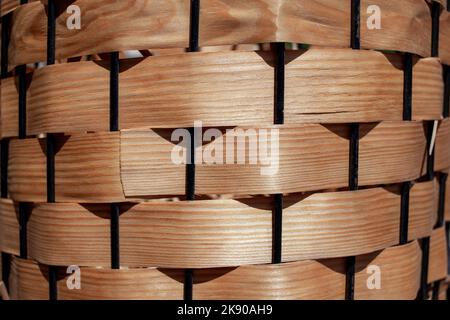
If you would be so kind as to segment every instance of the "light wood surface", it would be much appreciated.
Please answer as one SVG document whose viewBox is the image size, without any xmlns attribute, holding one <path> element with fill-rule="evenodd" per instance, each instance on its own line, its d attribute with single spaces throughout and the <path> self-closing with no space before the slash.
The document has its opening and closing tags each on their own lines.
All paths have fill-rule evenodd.
<svg viewBox="0 0 450 320">
<path fill-rule="evenodd" d="M 248 125 L 270 125 L 273 121 L 274 79 L 273 54 L 266 52 L 213 52 L 149 57 L 145 59 L 123 59 L 119 84 L 120 127 L 124 129 L 145 128 L 177 128 L 194 126 L 194 121 L 202 121 L 204 127 Z M 286 98 L 285 111 L 286 123 L 325 123 L 372 122 L 384 120 L 403 120 L 403 76 L 401 56 L 371 51 L 355 51 L 347 49 L 312 49 L 307 51 L 288 51 L 286 61 Z M 103 62 L 84 61 L 50 66 L 37 70 L 32 74 L 27 96 L 27 134 L 32 135 L 49 132 L 59 133 L 109 130 L 109 73 L 107 63 Z M 428 58 L 416 61 L 414 68 L 413 91 L 413 120 L 441 120 L 443 99 L 442 68 L 437 58 Z M 15 137 L 18 133 L 18 89 L 12 78 L 1 82 L 1 137 Z"/>
<path fill-rule="evenodd" d="M 435 154 L 434 171 L 443 171 L 450 168 L 450 119 L 445 119 L 439 123 L 438 131 L 436 137 Z"/>
<path fill-rule="evenodd" d="M 323 46 L 350 47 L 350 0 L 299 0 L 295 1 L 281 0 L 254 0 L 243 2 L 239 1 L 207 0 L 202 2 L 200 16 L 200 46 L 245 44 L 263 42 L 283 42 L 304 43 Z M 188 47 L 189 19 L 189 1 L 183 0 L 160 1 L 154 0 L 142 0 L 136 3 L 131 1 L 117 3 L 111 0 L 100 0 L 95 2 L 84 0 L 77 0 L 72 3 L 78 5 L 83 13 L 83 27 L 79 30 L 70 30 L 65 26 L 68 15 L 63 9 L 57 19 L 56 54 L 58 59 L 114 51 L 175 47 Z M 379 5 L 383 14 L 383 27 L 378 30 L 367 30 L 366 23 L 361 23 L 361 44 L 363 48 L 411 52 L 426 57 L 430 55 L 431 39 L 431 20 L 430 11 L 425 1 L 419 0 L 409 0 L 395 1 L 384 0 L 368 1 L 363 0 L 361 6 L 361 21 L 365 22 L 368 17 L 365 9 L 370 5 Z M 45 8 L 40 2 L 33 2 L 16 8 L 14 13 L 13 32 L 10 49 L 10 67 L 45 60 L 46 29 Z"/>
<path fill-rule="evenodd" d="M 272 255 L 272 199 L 266 196 L 244 199 L 202 200 L 190 202 L 151 201 L 146 203 L 130 203 L 121 205 L 120 228 L 121 262 L 123 266 L 136 267 L 149 266 L 179 268 L 201 268 L 237 266 L 241 265 L 270 263 Z M 283 224 L 283 262 L 350 256 L 372 252 L 398 244 L 400 225 L 400 186 L 391 186 L 387 188 L 374 188 L 351 192 L 346 191 L 318 193 L 307 195 L 292 195 L 284 197 Z M 48 204 L 34 204 L 30 212 L 28 227 L 28 242 L 29 256 L 42 263 L 50 265 L 110 266 L 110 236 L 109 205 L 64 203 Z M 410 196 L 409 241 L 430 235 L 435 221 L 435 205 L 438 194 L 435 182 L 414 183 Z M 0 215 L 0 250 L 17 255 L 19 234 L 17 207 L 11 200 L 2 199 Z"/>
<path fill-rule="evenodd" d="M 430 239 L 429 265 L 428 276 L 428 283 L 431 283 L 435 281 L 440 280 L 446 279 L 447 275 L 447 255 L 446 234 L 445 227 L 441 227 L 441 228 L 433 230 Z"/>
<path fill-rule="evenodd" d="M 235 268 L 200 269 L 194 271 L 194 299 L 305 299 L 343 299 L 345 290 L 345 259 L 340 259 L 311 260 L 274 265 L 242 266 Z M 65 269 L 60 267 L 58 279 L 58 293 L 60 299 L 182 299 L 182 276 L 180 271 L 174 270 L 148 268 L 112 270 L 97 268 L 85 268 L 81 267 L 81 290 L 68 290 L 66 283 L 68 275 L 64 275 Z M 378 299 L 381 294 L 390 299 L 414 299 L 419 287 L 420 271 L 420 249 L 416 241 L 406 245 L 389 248 L 374 254 L 357 257 L 357 270 L 355 286 L 355 299 Z M 48 299 L 47 267 L 28 260 L 13 258 L 11 284 L 11 299 Z M 372 291 L 367 288 L 366 283 L 369 276 L 364 268 L 375 262 L 382 271 L 382 289 Z"/>
<path fill-rule="evenodd" d="M 439 42 L 439 56 L 443 64 L 450 65 L 450 43 L 448 40 L 450 37 L 450 14 L 448 11 L 444 10 L 441 13 L 440 19 Z"/>
</svg>

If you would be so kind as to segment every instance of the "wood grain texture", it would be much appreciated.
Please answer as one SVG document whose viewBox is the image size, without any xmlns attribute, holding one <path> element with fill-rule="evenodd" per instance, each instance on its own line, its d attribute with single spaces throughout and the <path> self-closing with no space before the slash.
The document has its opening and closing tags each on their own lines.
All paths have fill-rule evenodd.
<svg viewBox="0 0 450 320">
<path fill-rule="evenodd" d="M 91 54 L 127 50 L 136 50 L 154 48 L 188 47 L 189 27 L 189 1 L 179 0 L 161 1 L 157 0 L 125 1 L 103 0 L 93 2 L 89 0 L 76 0 L 71 4 L 79 6 L 82 13 L 82 29 L 69 30 L 66 25 L 67 18 L 71 15 L 64 10 L 57 18 L 56 25 L 56 58 L 60 59 Z M 14 12 L 11 42 L 9 50 L 10 56 L 9 67 L 32 62 L 45 61 L 46 53 L 46 18 L 45 7 L 39 2 L 34 2 L 20 7 Z"/>
<path fill-rule="evenodd" d="M 181 54 L 122 60 L 119 85 L 120 109 L 120 125 L 121 129 L 192 127 L 195 121 L 201 121 L 204 127 L 215 127 L 245 125 L 270 125 L 273 121 L 274 82 L 273 53 L 260 51 L 256 52 L 224 52 Z M 286 123 L 327 123 L 372 122 L 386 120 L 403 120 L 403 75 L 401 55 L 386 55 L 380 52 L 343 49 L 311 49 L 306 51 L 288 51 L 286 61 Z M 43 133 L 68 133 L 109 130 L 109 67 L 107 62 L 84 61 L 49 66 L 30 73 L 30 84 L 27 94 L 27 134 L 32 135 Z M 440 120 L 442 112 L 443 83 L 441 66 L 436 58 L 416 60 L 413 83 L 413 120 Z M 0 119 L 2 137 L 17 137 L 18 88 L 12 79 L 6 79 L 2 84 Z"/>
<path fill-rule="evenodd" d="M 18 205 L 13 203 L 11 200 L 2 198 L 0 201 L 0 251 L 10 254 L 19 255 L 20 251 L 19 240 L 19 226 L 18 209 Z"/>
<path fill-rule="evenodd" d="M 361 0 L 361 48 L 374 49 L 391 50 L 414 53 L 424 57 L 430 56 L 431 42 L 431 16 L 429 7 L 425 1 L 409 0 L 398 1 L 384 0 Z M 366 9 L 371 5 L 378 5 L 381 11 L 381 22 L 382 24 L 380 29 L 369 29 L 366 22 L 373 13 Z M 407 6 L 408 10 L 404 10 Z"/>
<path fill-rule="evenodd" d="M 107 202 L 122 201 L 126 198 L 184 194 L 185 165 L 173 163 L 171 158 L 174 145 L 170 140 L 171 132 L 167 130 L 142 130 L 117 133 L 89 134 L 77 134 L 70 136 L 59 136 L 56 160 L 56 197 L 59 202 L 75 201 L 80 202 Z M 279 129 L 279 151 L 274 149 L 268 153 L 274 169 L 263 174 L 261 170 L 271 164 L 259 161 L 248 144 L 237 143 L 235 130 L 225 133 L 226 138 L 236 143 L 236 150 L 245 151 L 245 164 L 212 164 L 202 163 L 197 165 L 197 194 L 233 194 L 237 195 L 300 192 L 343 187 L 347 187 L 349 146 L 348 139 L 349 134 L 347 125 L 327 125 L 305 124 L 251 128 L 241 127 L 237 128 L 258 130 L 265 129 Z M 360 157 L 360 186 L 395 183 L 414 180 L 422 175 L 424 167 L 426 140 L 421 122 L 384 122 L 377 124 L 361 124 Z M 23 140 L 12 140 L 10 150 L 9 187 L 11 198 L 17 201 L 45 201 L 46 181 L 44 140 L 30 138 Z M 225 144 L 222 136 L 203 147 L 203 151 L 217 149 L 218 144 Z M 268 137 L 261 134 L 260 139 L 268 141 L 269 148 L 277 139 L 276 131 L 270 131 Z M 279 168 L 276 172 L 276 154 L 279 154 Z M 251 161 L 258 160 L 254 165 Z"/>
<path fill-rule="evenodd" d="M 345 295 L 345 264 L 343 259 L 334 259 L 321 261 L 305 261 L 275 265 L 251 266 L 242 266 L 237 268 L 215 269 L 203 269 L 194 271 L 195 280 L 193 293 L 195 300 L 227 300 L 231 299 L 242 300 L 267 300 L 284 299 L 288 300 L 301 299 L 343 299 Z"/>
<path fill-rule="evenodd" d="M 208 268 L 270 263 L 272 254 L 272 199 L 268 197 L 256 197 L 247 199 L 202 200 L 190 202 L 153 201 L 144 203 L 129 203 L 121 205 L 120 227 L 121 265 L 129 267 Z M 345 191 L 285 196 L 283 215 L 283 262 L 300 260 L 329 258 L 359 255 L 396 245 L 399 239 L 400 185 L 394 185 L 387 188 L 374 188 L 351 192 Z M 34 204 L 28 224 L 28 248 L 30 257 L 44 264 L 53 265 L 110 266 L 110 236 L 109 205 L 64 203 L 50 204 Z M 410 194 L 409 241 L 430 235 L 435 219 L 435 205 L 437 197 L 436 182 L 415 183 Z M 0 249 L 6 252 L 18 252 L 19 229 L 14 206 L 11 200 L 4 200 L 1 207 L 0 224 Z"/>
<path fill-rule="evenodd" d="M 382 251 L 356 257 L 356 263 L 355 286 L 355 300 L 414 300 L 420 287 L 421 257 L 421 251 L 418 243 L 415 241 L 405 245 L 389 248 Z M 376 266 L 380 268 L 381 276 L 381 288 L 369 290 L 367 283 L 370 281 L 369 277 L 374 273 L 369 268 L 372 266 Z"/>
<path fill-rule="evenodd" d="M 58 202 L 76 201 L 81 202 L 111 202 L 124 200 L 120 176 L 119 150 L 120 142 L 119 133 L 91 133 L 66 136 L 56 136 L 55 175 L 56 197 Z M 9 171 L 8 182 L 11 198 L 18 201 L 46 202 L 46 170 L 45 139 L 29 139 L 11 141 L 9 164 Z"/>
<path fill-rule="evenodd" d="M 430 238 L 429 265 L 428 274 L 428 283 L 431 283 L 435 281 L 440 280 L 446 279 L 447 275 L 447 247 L 445 226 L 434 230 L 433 231 Z"/>
<path fill-rule="evenodd" d="M 332 0 L 299 0 L 295 1 L 277 0 L 252 0 L 248 1 L 230 0 L 209 0 L 202 2 L 200 24 L 200 46 L 248 43 L 282 42 L 305 43 L 326 46 L 348 47 L 350 42 L 350 1 Z"/>
<path fill-rule="evenodd" d="M 323 46 L 350 47 L 350 0 L 299 0 L 295 1 L 283 0 L 253 0 L 244 2 L 235 0 L 207 0 L 202 3 L 200 17 L 200 46 L 248 44 L 270 42 L 281 42 L 304 43 Z M 78 5 L 83 13 L 81 30 L 70 30 L 65 26 L 69 14 L 64 11 L 57 17 L 56 36 L 56 56 L 60 59 L 77 56 L 115 51 L 148 49 L 155 48 L 188 47 L 189 19 L 189 1 L 183 0 L 157 1 L 159 0 L 123 1 L 103 0 L 94 2 L 87 0 L 77 0 L 72 3 Z M 366 21 L 367 15 L 365 8 L 375 4 L 380 6 L 383 16 L 383 27 L 379 30 L 368 30 L 365 23 L 361 24 L 361 43 L 364 48 L 402 51 L 415 53 L 425 57 L 430 55 L 431 18 L 429 9 L 425 1 L 409 0 L 395 1 L 383 0 L 369 1 L 363 0 L 362 5 L 362 21 Z M 21 64 L 45 61 L 46 20 L 45 7 L 39 2 L 33 2 L 16 9 L 14 13 L 13 28 L 10 50 L 10 68 Z M 403 10 L 406 5 L 410 10 Z"/>
<path fill-rule="evenodd" d="M 443 119 L 439 124 L 439 125 L 436 137 L 435 148 L 435 154 L 434 171 L 442 171 L 450 168 L 450 119 Z"/>
<path fill-rule="evenodd" d="M 443 64 L 450 65 L 450 14 L 448 11 L 444 10 L 441 13 L 440 19 L 439 42 L 439 56 Z"/>
<path fill-rule="evenodd" d="M 48 270 L 48 267 L 39 264 L 31 260 L 21 259 L 13 255 L 11 263 L 11 271 L 9 280 L 10 288 L 10 295 L 12 300 L 49 300 Z"/>
</svg>

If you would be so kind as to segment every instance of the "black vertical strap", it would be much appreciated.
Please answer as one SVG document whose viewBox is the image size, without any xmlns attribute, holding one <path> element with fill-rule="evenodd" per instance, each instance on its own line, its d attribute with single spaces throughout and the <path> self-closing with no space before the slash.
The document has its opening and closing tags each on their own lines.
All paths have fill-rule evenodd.
<svg viewBox="0 0 450 320">
<path fill-rule="evenodd" d="M 348 183 L 350 192 L 358 190 L 359 153 L 359 123 L 352 123 L 350 126 L 349 153 L 349 172 Z M 360 13 L 361 7 L 360 0 L 351 0 L 351 48 L 356 50 L 360 49 Z M 346 287 L 345 296 L 346 300 L 354 300 L 354 292 L 356 261 L 356 257 L 352 256 L 346 258 Z"/>
<path fill-rule="evenodd" d="M 55 137 L 51 134 L 47 134 L 46 141 L 46 157 L 47 163 L 46 161 L 47 177 L 47 203 L 55 203 L 56 199 L 55 198 Z"/>
<path fill-rule="evenodd" d="M 120 230 L 119 223 L 120 212 L 119 209 L 119 205 L 115 203 L 111 204 L 110 213 L 111 211 L 110 220 L 111 245 L 111 269 L 120 269 L 120 253 L 119 230 Z"/>
<path fill-rule="evenodd" d="M 360 49 L 360 0 L 352 0 L 351 3 L 351 48 L 354 49 Z"/>
<path fill-rule="evenodd" d="M 449 117 L 449 113 L 450 95 L 450 66 L 444 65 L 444 98 L 443 111 L 443 115 L 444 119 Z"/>
<path fill-rule="evenodd" d="M 57 283 L 57 272 L 58 268 L 55 266 L 48 266 L 48 271 L 49 291 L 49 300 L 53 301 L 57 300 L 58 296 Z"/>
<path fill-rule="evenodd" d="M 48 133 L 46 140 L 47 170 L 47 203 L 53 203 L 56 201 L 55 196 L 55 140 L 53 134 Z M 56 24 L 56 7 L 55 0 L 48 0 L 47 15 L 47 65 L 53 65 L 55 62 Z M 57 300 L 57 266 L 48 266 L 49 278 L 48 276 L 49 284 L 49 300 Z"/>
<path fill-rule="evenodd" d="M 3 79 L 7 77 L 8 75 L 8 56 L 9 38 L 10 30 L 11 16 L 11 12 L 1 18 L 2 26 L 1 50 L 1 78 Z"/>
<path fill-rule="evenodd" d="M 434 173 L 434 166 L 435 152 L 435 147 L 430 154 L 432 139 L 433 135 L 434 121 L 428 121 L 427 124 L 427 167 L 426 180 L 430 181 L 434 179 L 435 174 Z"/>
<path fill-rule="evenodd" d="M 440 13 L 440 3 L 433 1 L 432 4 L 432 39 L 431 56 L 434 57 L 438 57 L 439 53 L 439 35 Z"/>
<path fill-rule="evenodd" d="M 191 269 L 186 269 L 184 275 L 184 300 L 188 301 L 192 301 L 193 299 L 193 270 Z"/>
<path fill-rule="evenodd" d="M 1 174 L 1 198 L 7 198 L 8 196 L 8 172 L 9 150 L 9 140 L 4 139 L 2 140 L 1 141 L 1 157 L 0 161 L 1 169 L 0 168 Z"/>
<path fill-rule="evenodd" d="M 448 178 L 448 174 L 446 173 L 441 173 L 439 176 L 439 184 L 438 215 L 438 220 L 436 224 L 435 228 L 439 228 L 444 226 L 445 222 L 445 207 L 446 183 Z"/>
<path fill-rule="evenodd" d="M 401 186 L 401 204 L 400 227 L 400 235 L 399 244 L 402 245 L 406 244 L 408 241 L 408 237 L 409 215 L 409 204 L 410 196 L 411 182 L 404 182 Z"/>
<path fill-rule="evenodd" d="M 285 87 L 285 43 L 274 43 L 272 46 L 275 56 L 275 68 L 274 85 L 275 89 L 274 114 L 274 124 L 284 124 L 284 109 Z M 283 194 L 274 194 L 273 219 L 273 252 L 272 263 L 277 264 L 282 262 L 282 227 L 283 205 Z"/>
<path fill-rule="evenodd" d="M 412 96 L 413 74 L 413 57 L 411 53 L 405 53 L 403 57 L 404 77 L 404 85 L 403 108 L 403 121 L 412 121 Z"/>
<path fill-rule="evenodd" d="M 190 161 L 186 165 L 185 197 L 187 201 L 191 201 L 195 200 L 195 151 L 196 147 L 195 130 L 194 128 L 188 128 L 191 139 L 189 150 L 190 156 Z M 199 35 L 200 13 L 200 0 L 190 0 L 190 18 L 189 41 L 189 45 L 188 52 L 199 52 Z M 194 279 L 193 270 L 187 269 L 184 274 L 184 300 L 189 301 L 193 300 L 193 285 Z"/>
<path fill-rule="evenodd" d="M 18 76 L 18 80 L 19 84 L 18 85 L 19 92 L 18 105 L 18 133 L 19 139 L 25 139 L 26 137 L 26 92 L 27 88 L 26 81 L 26 65 L 21 65 L 15 68 Z"/>
<path fill-rule="evenodd" d="M 119 131 L 119 72 L 120 68 L 119 53 L 113 51 L 110 55 L 110 131 L 112 132 Z M 119 236 L 120 228 L 120 215 L 119 204 L 113 203 L 110 207 L 110 233 L 111 265 L 111 269 L 120 269 L 120 240 Z"/>
<path fill-rule="evenodd" d="M 27 259 L 28 255 L 27 244 L 27 234 L 28 212 L 28 207 L 27 203 L 21 202 L 17 205 L 19 205 L 19 236 L 20 240 L 19 244 L 20 248 L 20 257 L 23 259 Z"/>
<path fill-rule="evenodd" d="M 432 300 L 439 300 L 439 296 L 440 288 L 441 281 L 436 281 L 433 283 Z"/>
<path fill-rule="evenodd" d="M 119 52 L 112 52 L 110 55 L 110 131 L 119 131 L 119 70 L 120 66 L 119 57 Z"/>
<path fill-rule="evenodd" d="M 428 277 L 429 257 L 430 237 L 427 237 L 422 239 L 421 244 L 422 252 L 421 273 L 421 285 L 418 298 L 423 300 L 427 300 L 428 298 L 428 282 L 427 284 Z"/>
</svg>

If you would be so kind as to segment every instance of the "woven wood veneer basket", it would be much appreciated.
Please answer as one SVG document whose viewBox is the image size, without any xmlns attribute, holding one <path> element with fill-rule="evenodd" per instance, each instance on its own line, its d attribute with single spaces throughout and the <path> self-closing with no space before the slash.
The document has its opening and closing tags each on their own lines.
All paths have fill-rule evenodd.
<svg viewBox="0 0 450 320">
<path fill-rule="evenodd" d="M 1 106 L 0 110 L 1 162 L 0 243 L 2 273 L 1 296 L 18 299 L 445 299 L 447 287 L 447 232 L 450 219 L 450 121 L 449 117 L 450 61 L 450 14 L 447 1 L 403 0 L 65 0 L 33 1 L 2 0 Z M 237 164 L 175 164 L 171 159 L 173 129 L 192 128 L 197 120 L 206 128 L 228 129 L 279 129 L 278 173 L 262 176 L 261 165 Z M 70 29 L 66 26 L 69 4 L 81 8 L 81 29 Z M 81 288 L 69 290 L 67 266 L 79 266 Z M 370 5 L 377 5 L 381 14 L 381 29 L 369 29 Z M 371 289 L 367 284 L 373 265 L 380 269 L 381 288 Z M 220 139 L 196 147 L 202 150 L 220 143 Z M 141 57 L 130 57 L 131 50 L 140 50 Z"/>
</svg>

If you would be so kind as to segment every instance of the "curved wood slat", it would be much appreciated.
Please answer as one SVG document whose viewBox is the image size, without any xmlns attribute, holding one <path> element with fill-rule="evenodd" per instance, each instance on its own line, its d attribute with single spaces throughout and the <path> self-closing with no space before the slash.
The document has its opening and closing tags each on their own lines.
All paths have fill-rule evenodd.
<svg viewBox="0 0 450 320">
<path fill-rule="evenodd" d="M 131 267 L 150 266 L 177 268 L 191 268 L 218 267 L 270 263 L 272 246 L 272 198 L 259 198 L 232 200 L 215 200 L 188 202 L 168 202 L 130 203 L 121 205 L 120 249 L 122 265 Z M 387 189 L 378 188 L 349 192 L 342 191 L 307 195 L 292 195 L 284 197 L 283 228 L 283 261 L 330 258 L 364 254 L 397 244 L 399 236 L 400 199 L 399 186 L 391 186 Z M 28 224 L 28 247 L 30 257 L 42 263 L 50 265 L 110 266 L 110 234 L 109 205 L 60 203 L 54 204 L 34 204 Z M 423 182 L 414 184 L 410 196 L 409 241 L 430 235 L 435 217 L 435 205 L 437 194 L 435 182 Z M 14 253 L 7 244 L 11 242 L 18 251 L 19 229 L 12 200 L 2 200 L 0 216 L 1 227 L 0 240 L 0 249 L 5 252 Z"/>
<path fill-rule="evenodd" d="M 403 246 L 394 247 L 378 252 L 362 256 L 356 257 L 355 292 L 355 300 L 414 300 L 420 287 L 421 259 L 421 251 L 417 242 L 412 242 Z M 368 268 L 371 266 L 376 266 L 380 268 L 381 284 L 381 289 L 369 289 L 367 284 L 370 280 L 369 277 L 374 273 Z"/>
<path fill-rule="evenodd" d="M 189 29 L 189 1 L 179 0 L 160 1 L 156 0 L 125 1 L 103 0 L 94 2 L 89 0 L 76 0 L 72 4 L 79 6 L 82 13 L 82 29 L 69 30 L 66 25 L 67 18 L 71 15 L 64 10 L 57 18 L 56 25 L 56 58 L 60 59 L 77 56 L 115 51 L 148 49 L 157 48 L 188 47 Z M 22 64 L 45 61 L 46 53 L 46 16 L 44 4 L 38 2 L 23 5 L 14 12 L 11 42 L 9 47 L 10 67 Z"/>
<path fill-rule="evenodd" d="M 236 299 L 343 299 L 345 295 L 345 259 L 329 259 L 316 261 L 312 260 L 274 265 L 243 266 L 236 268 L 199 269 L 194 271 L 194 299 Z M 81 290 L 68 290 L 62 268 L 59 272 L 58 291 L 59 299 L 182 299 L 182 271 L 147 268 L 114 270 L 93 268 L 81 268 Z M 379 252 L 357 257 L 357 269 L 355 287 L 355 299 L 379 299 L 381 295 L 390 299 L 414 299 L 419 287 L 421 256 L 418 244 L 414 241 L 406 245 L 389 248 Z M 14 258 L 11 278 L 13 286 L 11 291 L 13 299 L 47 299 L 48 285 L 46 278 L 46 267 L 29 260 Z M 368 276 L 366 269 L 370 264 L 376 264 L 382 271 L 382 288 L 378 290 L 368 290 L 366 284 Z"/>
<path fill-rule="evenodd" d="M 445 226 L 440 228 L 433 230 L 430 239 L 429 263 L 428 276 L 428 284 L 438 280 L 442 280 L 447 278 L 447 246 Z"/>
<path fill-rule="evenodd" d="M 214 52 L 149 57 L 145 59 L 126 59 L 121 62 L 120 85 L 120 125 L 122 129 L 172 127 L 190 127 L 197 121 L 202 121 L 204 127 L 271 124 L 273 120 L 274 81 L 273 56 L 267 52 Z M 322 123 L 374 122 L 384 120 L 403 120 L 403 78 L 402 63 L 399 55 L 385 55 L 379 52 L 338 49 L 311 49 L 306 51 L 288 51 L 286 62 L 286 103 L 285 110 L 287 123 L 313 122 Z M 30 77 L 27 106 L 27 134 L 32 135 L 43 133 L 59 133 L 109 130 L 109 73 L 107 63 L 91 61 L 54 65 L 37 70 Z M 442 69 L 436 57 L 418 60 L 414 66 L 413 93 L 413 120 L 441 119 L 443 90 Z M 12 79 L 6 79 L 2 84 L 1 117 L 2 137 L 16 137 L 18 130 L 18 95 L 16 85 Z M 330 90 L 330 79 L 333 79 L 333 90 Z M 324 62 L 328 67 L 323 69 Z"/>
<path fill-rule="evenodd" d="M 59 150 L 56 155 L 56 197 L 58 202 L 119 202 L 131 198 L 159 195 L 184 195 L 185 165 L 172 163 L 171 155 L 174 145 L 170 140 L 171 131 L 165 130 L 142 130 L 117 133 L 89 134 L 79 134 L 57 137 Z M 197 165 L 197 194 L 233 194 L 237 195 L 277 193 L 289 193 L 343 187 L 347 187 L 348 167 L 348 127 L 344 125 L 327 125 L 307 124 L 297 125 L 270 126 L 266 129 L 279 129 L 279 169 L 276 173 L 276 148 L 268 154 L 273 163 L 265 165 L 260 162 L 243 164 L 208 165 L 204 163 Z M 421 122 L 385 122 L 377 124 L 361 124 L 360 159 L 360 186 L 395 183 L 414 180 L 422 175 L 424 169 L 426 141 Z M 45 202 L 46 176 L 44 141 L 37 139 L 11 140 L 9 163 L 9 189 L 11 198 L 17 201 Z M 204 147 L 210 149 L 224 143 L 223 136 Z M 276 141 L 276 131 L 270 131 L 268 147 Z M 275 169 L 262 174 L 262 170 L 270 165 Z M 251 150 L 246 143 L 245 151 L 247 156 Z M 227 139 L 234 139 L 231 132 L 227 132 Z"/>
<path fill-rule="evenodd" d="M 429 7 L 425 1 L 409 0 L 398 1 L 384 0 L 361 0 L 361 47 L 367 49 L 376 49 L 391 50 L 414 53 L 424 57 L 430 56 L 431 52 L 431 15 Z M 381 11 L 381 22 L 382 24 L 380 29 L 369 29 L 366 22 L 373 13 L 366 10 L 371 5 L 378 5 Z"/>
<path fill-rule="evenodd" d="M 435 154 L 434 171 L 442 171 L 450 168 L 450 119 L 443 119 L 439 124 L 439 125 L 436 137 L 435 148 Z"/>
<path fill-rule="evenodd" d="M 441 13 L 440 19 L 439 42 L 439 56 L 443 64 L 450 65 L 450 14 L 448 11 L 444 10 Z"/>
<path fill-rule="evenodd" d="M 295 1 L 279 0 L 254 0 L 243 2 L 235 0 L 209 0 L 202 2 L 200 17 L 200 45 L 204 46 L 272 42 L 282 42 L 305 43 L 324 46 L 350 47 L 350 0 L 299 0 Z M 137 3 L 130 0 L 119 4 L 111 0 L 92 1 L 84 0 L 77 0 L 72 3 L 78 5 L 83 13 L 82 28 L 78 30 L 67 30 L 66 21 L 69 14 L 63 10 L 57 19 L 56 56 L 62 58 L 114 51 L 133 50 L 173 47 L 188 47 L 189 13 L 189 2 L 182 0 L 161 1 L 151 0 L 142 0 Z M 362 3 L 362 21 L 366 21 L 367 15 L 364 9 L 375 4 L 381 7 L 383 14 L 383 27 L 379 30 L 368 30 L 362 22 L 361 35 L 361 43 L 363 48 L 404 51 L 426 56 L 430 55 L 431 16 L 425 1 L 407 0 L 393 2 L 388 0 L 364 1 Z M 13 29 L 10 50 L 10 68 L 22 64 L 45 61 L 46 20 L 45 8 L 39 1 L 18 7 L 14 14 Z M 406 5 L 410 10 L 403 10 Z"/>
<path fill-rule="evenodd" d="M 0 199 L 0 252 L 3 252 L 15 255 L 20 255 L 19 234 L 19 226 L 18 209 L 18 205 L 13 203 L 10 199 Z"/>
<path fill-rule="evenodd" d="M 61 202 L 73 201 L 80 202 L 108 202 L 123 201 L 124 197 L 120 177 L 119 149 L 120 137 L 119 133 L 93 133 L 57 137 L 57 152 L 55 158 L 55 174 L 56 198 Z M 10 146 L 9 171 L 8 181 L 11 198 L 18 201 L 46 202 L 46 170 L 45 139 L 26 139 L 24 140 L 12 140 Z"/>
</svg>

